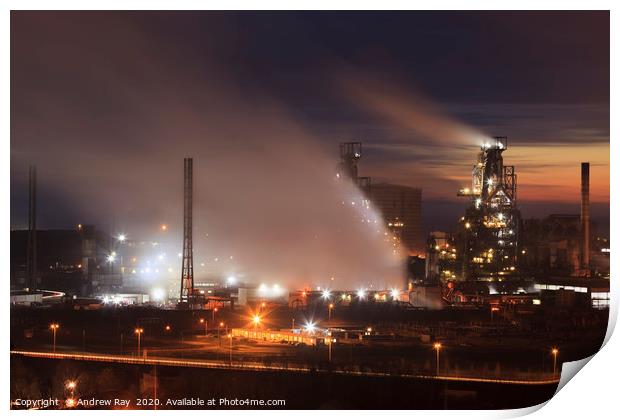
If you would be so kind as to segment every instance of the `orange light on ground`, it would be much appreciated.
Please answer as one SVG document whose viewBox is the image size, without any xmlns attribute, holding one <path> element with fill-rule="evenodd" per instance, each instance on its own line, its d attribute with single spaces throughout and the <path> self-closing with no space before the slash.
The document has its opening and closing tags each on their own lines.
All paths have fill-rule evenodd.
<svg viewBox="0 0 620 420">
<path fill-rule="evenodd" d="M 206 322 L 205 321 L 205 319 L 204 318 L 200 318 L 199 322 L 202 323 Z"/>
<path fill-rule="evenodd" d="M 440 368 L 440 351 L 442 347 L 442 344 L 438 342 L 433 343 L 433 347 L 436 351 L 436 375 L 439 376 Z"/>
<path fill-rule="evenodd" d="M 71 408 L 75 407 L 76 403 L 75 399 L 73 398 L 67 398 L 65 402 L 67 408 Z"/>
<path fill-rule="evenodd" d="M 59 330 L 59 324 L 57 323 L 53 323 L 51 324 L 50 325 L 50 329 L 52 330 L 53 334 L 53 351 L 55 354 L 56 350 L 56 332 L 58 328 Z"/>
<path fill-rule="evenodd" d="M 220 327 L 223 327 L 224 325 L 223 321 L 222 323 L 221 321 L 219 324 Z"/>
</svg>

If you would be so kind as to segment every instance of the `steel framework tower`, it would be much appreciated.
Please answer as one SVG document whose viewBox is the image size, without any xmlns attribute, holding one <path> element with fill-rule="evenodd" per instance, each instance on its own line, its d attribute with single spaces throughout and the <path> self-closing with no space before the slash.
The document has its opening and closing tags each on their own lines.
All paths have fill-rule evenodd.
<svg viewBox="0 0 620 420">
<path fill-rule="evenodd" d="M 27 282 L 29 290 L 33 291 L 37 289 L 37 265 L 36 224 L 36 166 L 31 165 L 29 168 L 29 211 L 27 251 Z"/>
<path fill-rule="evenodd" d="M 514 166 L 504 165 L 502 154 L 508 147 L 507 137 L 495 137 L 483 143 L 477 162 L 472 171 L 472 186 L 460 189 L 457 195 L 471 197 L 472 205 L 461 220 L 463 241 L 459 257 L 462 258 L 462 275 L 464 279 L 493 279 L 514 275 L 518 265 L 519 249 L 520 214 L 516 205 L 517 177 Z"/>
<path fill-rule="evenodd" d="M 340 144 L 340 166 L 338 174 L 340 177 L 340 174 L 345 175 L 357 182 L 358 172 L 357 163 L 361 157 L 361 148 L 362 150 L 361 142 L 344 142 Z"/>
<path fill-rule="evenodd" d="M 193 197 L 193 158 L 184 158 L 184 227 L 183 240 L 182 269 L 180 298 L 180 302 L 192 303 L 194 295 L 193 249 L 192 235 Z"/>
<path fill-rule="evenodd" d="M 340 144 L 340 160 L 336 176 L 339 178 L 343 177 L 347 177 L 353 181 L 364 194 L 369 195 L 371 187 L 371 177 L 358 177 L 358 162 L 361 158 L 362 148 L 362 142 L 344 142 Z"/>
</svg>

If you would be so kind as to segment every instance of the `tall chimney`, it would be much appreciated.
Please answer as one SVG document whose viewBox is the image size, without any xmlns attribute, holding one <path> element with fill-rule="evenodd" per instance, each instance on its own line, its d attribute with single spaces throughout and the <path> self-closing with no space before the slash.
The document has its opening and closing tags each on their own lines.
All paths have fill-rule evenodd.
<svg viewBox="0 0 620 420">
<path fill-rule="evenodd" d="M 27 284 L 29 291 L 35 291 L 37 288 L 37 255 L 36 232 L 36 187 L 37 183 L 36 178 L 36 166 L 32 165 L 29 168 L 29 194 L 28 229 L 27 252 Z"/>
<path fill-rule="evenodd" d="M 581 162 L 581 221 L 582 243 L 581 266 L 583 275 L 588 276 L 590 275 L 590 227 L 589 204 L 589 177 L 590 169 L 589 162 Z"/>
</svg>

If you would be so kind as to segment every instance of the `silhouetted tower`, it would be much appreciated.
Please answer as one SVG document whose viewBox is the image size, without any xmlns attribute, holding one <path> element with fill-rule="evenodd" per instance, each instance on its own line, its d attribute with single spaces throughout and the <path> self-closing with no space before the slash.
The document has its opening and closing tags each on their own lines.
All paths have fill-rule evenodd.
<svg viewBox="0 0 620 420">
<path fill-rule="evenodd" d="M 37 289 L 37 262 L 36 229 L 36 166 L 32 165 L 29 168 L 29 197 L 28 230 L 27 253 L 27 284 L 30 291 L 33 291 Z"/>
<path fill-rule="evenodd" d="M 581 232 L 582 236 L 581 263 L 582 272 L 584 276 L 590 276 L 590 214 L 589 209 L 590 205 L 589 194 L 590 168 L 589 162 L 581 162 Z"/>
<path fill-rule="evenodd" d="M 193 256 L 192 229 L 193 193 L 193 158 L 184 158 L 184 220 L 182 272 L 180 298 L 180 302 L 186 302 L 191 303 L 194 295 Z"/>
<path fill-rule="evenodd" d="M 338 176 L 347 176 L 357 183 L 358 173 L 357 163 L 361 157 L 361 142 L 345 142 L 340 144 L 340 162 Z"/>
<path fill-rule="evenodd" d="M 362 148 L 362 142 L 344 142 L 340 144 L 340 161 L 338 166 L 337 175 L 338 178 L 347 177 L 352 180 L 354 184 L 358 186 L 362 192 L 369 196 L 371 185 L 371 177 L 358 177 L 358 163 L 361 158 Z"/>
</svg>

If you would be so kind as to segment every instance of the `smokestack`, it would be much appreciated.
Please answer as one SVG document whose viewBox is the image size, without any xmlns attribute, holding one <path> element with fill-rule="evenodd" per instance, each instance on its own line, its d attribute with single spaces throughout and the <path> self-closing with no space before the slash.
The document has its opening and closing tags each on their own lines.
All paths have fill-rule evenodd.
<svg viewBox="0 0 620 420">
<path fill-rule="evenodd" d="M 581 220 L 582 242 L 582 258 L 581 262 L 582 266 L 582 271 L 585 276 L 590 276 L 590 258 L 589 254 L 590 246 L 590 228 L 589 205 L 589 175 L 590 171 L 589 162 L 581 162 Z"/>
<path fill-rule="evenodd" d="M 181 279 L 180 302 L 195 303 L 191 301 L 194 296 L 193 247 L 193 240 L 192 236 L 193 228 L 193 158 L 184 158 L 184 224 L 182 274 Z"/>
<path fill-rule="evenodd" d="M 30 291 L 35 291 L 37 287 L 37 257 L 36 253 L 37 249 L 36 240 L 36 171 L 36 166 L 32 165 L 29 168 L 29 202 L 28 225 L 27 258 L 27 284 Z"/>
</svg>

